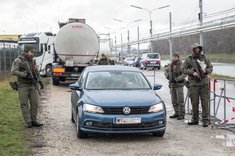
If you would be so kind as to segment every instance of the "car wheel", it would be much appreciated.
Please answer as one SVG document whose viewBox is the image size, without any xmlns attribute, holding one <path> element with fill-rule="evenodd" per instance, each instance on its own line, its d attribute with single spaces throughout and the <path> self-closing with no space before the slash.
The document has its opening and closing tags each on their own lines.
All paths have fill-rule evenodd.
<svg viewBox="0 0 235 156">
<path fill-rule="evenodd" d="M 82 139 L 89 137 L 88 136 L 88 134 L 84 132 L 80 129 L 79 119 L 79 115 L 77 113 L 77 117 L 76 120 L 77 118 L 76 125 L 76 132 L 77 138 Z"/>
<path fill-rule="evenodd" d="M 75 123 L 74 116 L 73 115 L 72 104 L 71 107 L 71 122 L 74 123 Z"/>
<path fill-rule="evenodd" d="M 152 133 L 154 137 L 163 137 L 165 133 L 165 129 L 164 131 L 160 131 Z"/>
<path fill-rule="evenodd" d="M 161 67 L 158 67 L 158 69 L 159 71 Z"/>
<path fill-rule="evenodd" d="M 51 77 L 52 75 L 52 66 L 51 65 L 47 65 L 45 69 L 46 73 L 46 77 Z"/>
<path fill-rule="evenodd" d="M 143 70 L 145 70 L 145 67 L 143 63 L 140 64 L 140 69 Z"/>
</svg>

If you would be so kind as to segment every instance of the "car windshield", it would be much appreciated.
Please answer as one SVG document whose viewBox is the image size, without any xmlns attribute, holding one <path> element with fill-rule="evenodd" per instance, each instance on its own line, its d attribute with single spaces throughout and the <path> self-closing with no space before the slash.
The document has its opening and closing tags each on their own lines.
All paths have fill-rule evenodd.
<svg viewBox="0 0 235 156">
<path fill-rule="evenodd" d="M 146 56 L 150 59 L 158 59 L 159 57 L 159 55 L 157 54 L 149 54 Z"/>
<path fill-rule="evenodd" d="M 98 90 L 134 90 L 147 89 L 151 89 L 149 84 L 143 74 L 139 72 L 135 72 L 117 71 L 106 71 L 104 72 L 89 72 L 86 80 L 85 89 Z"/>
</svg>

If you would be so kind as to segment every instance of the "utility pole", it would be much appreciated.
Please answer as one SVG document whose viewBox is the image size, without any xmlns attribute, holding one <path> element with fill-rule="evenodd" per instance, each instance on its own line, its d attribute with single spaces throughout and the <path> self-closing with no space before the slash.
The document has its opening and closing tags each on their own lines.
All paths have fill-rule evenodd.
<svg viewBox="0 0 235 156">
<path fill-rule="evenodd" d="M 172 61 L 172 16 L 171 11 L 169 14 L 169 18 L 170 30 L 169 44 L 170 60 Z"/>
<path fill-rule="evenodd" d="M 127 37 L 128 43 L 128 47 L 127 52 L 129 56 L 130 54 L 131 49 L 130 44 L 130 37 L 129 28 L 127 31 Z"/>
<path fill-rule="evenodd" d="M 150 44 L 150 52 L 153 52 L 152 37 L 153 35 L 152 20 L 152 16 L 151 18 L 152 11 L 149 12 L 150 24 L 150 37 L 151 35 Z"/>
<path fill-rule="evenodd" d="M 123 45 L 122 33 L 121 34 L 121 59 L 123 56 L 123 46 L 122 43 Z M 120 57 L 119 60 L 120 62 Z"/>
<path fill-rule="evenodd" d="M 199 0 L 199 6 L 200 10 L 199 17 L 200 25 L 200 29 L 203 25 L 203 0 Z M 203 33 L 204 32 L 200 31 L 200 45 L 203 46 Z"/>
<path fill-rule="evenodd" d="M 137 32 L 138 46 L 137 57 L 141 56 L 140 55 L 140 49 L 139 36 L 140 38 L 139 33 L 139 26 L 137 26 Z"/>
<path fill-rule="evenodd" d="M 115 58 L 117 56 L 117 52 L 116 41 L 116 34 L 115 36 Z"/>
</svg>

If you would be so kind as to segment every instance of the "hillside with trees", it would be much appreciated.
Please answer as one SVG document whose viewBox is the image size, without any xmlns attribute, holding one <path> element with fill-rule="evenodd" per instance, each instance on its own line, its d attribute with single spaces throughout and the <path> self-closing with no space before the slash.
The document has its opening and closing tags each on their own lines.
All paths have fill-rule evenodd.
<svg viewBox="0 0 235 156">
<path fill-rule="evenodd" d="M 204 33 L 204 52 L 208 54 L 234 54 L 235 56 L 235 27 L 231 28 L 218 30 Z M 191 53 L 191 45 L 195 42 L 199 42 L 199 34 L 194 34 L 196 35 L 185 36 L 174 38 L 173 39 L 173 52 L 178 52 L 182 55 L 186 55 Z M 153 41 L 153 50 L 159 52 L 159 53 L 164 55 L 164 54 L 168 55 L 169 53 L 169 44 L 168 39 L 164 39 L 166 40 Z"/>
</svg>

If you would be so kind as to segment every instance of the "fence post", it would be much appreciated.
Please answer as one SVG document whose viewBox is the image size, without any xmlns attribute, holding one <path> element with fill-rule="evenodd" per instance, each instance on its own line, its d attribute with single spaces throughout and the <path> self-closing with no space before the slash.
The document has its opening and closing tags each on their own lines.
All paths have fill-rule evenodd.
<svg viewBox="0 0 235 156">
<path fill-rule="evenodd" d="M 11 67 L 12 61 L 12 57 L 13 47 L 12 49 L 11 45 L 9 45 L 9 56 L 10 54 L 9 59 L 9 70 Z"/>
<path fill-rule="evenodd" d="M 226 127 L 226 81 L 224 79 L 224 121 Z"/>
<path fill-rule="evenodd" d="M 215 107 L 216 100 L 215 102 L 216 95 L 215 90 L 216 92 L 215 88 L 216 82 L 218 80 L 214 79 L 213 84 L 213 107 L 214 111 L 213 109 L 214 113 L 214 116 L 212 128 L 216 127 L 215 126 L 216 112 L 215 108 L 216 106 Z"/>
<path fill-rule="evenodd" d="M 4 73 L 6 73 L 6 53 L 5 42 L 3 42 L 3 56 L 4 62 L 3 60 L 4 64 Z"/>
<path fill-rule="evenodd" d="M 0 73 L 2 70 L 2 50 L 0 48 Z"/>
</svg>

